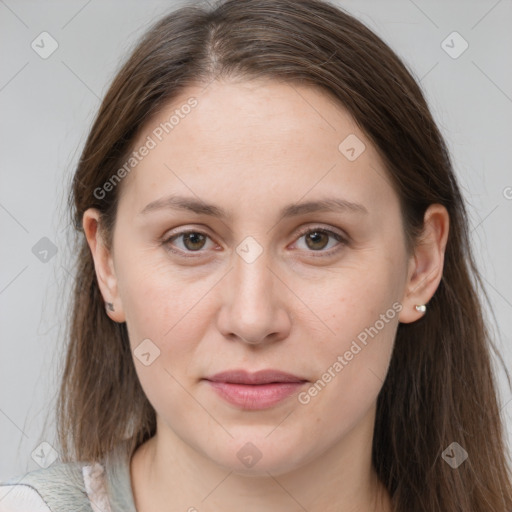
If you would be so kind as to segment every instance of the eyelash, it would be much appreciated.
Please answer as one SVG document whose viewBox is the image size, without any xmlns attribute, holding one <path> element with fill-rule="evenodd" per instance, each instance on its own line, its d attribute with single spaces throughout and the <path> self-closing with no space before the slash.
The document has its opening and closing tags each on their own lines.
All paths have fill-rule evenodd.
<svg viewBox="0 0 512 512">
<path fill-rule="evenodd" d="M 317 251 L 311 250 L 307 251 L 314 257 L 326 257 L 331 256 L 338 252 L 344 246 L 348 244 L 347 239 L 339 233 L 329 229 L 318 226 L 316 227 L 308 227 L 299 231 L 298 238 L 299 239 L 308 234 L 318 232 L 329 235 L 331 237 L 336 239 L 339 243 L 336 247 L 326 251 L 322 250 Z M 188 257 L 198 257 L 186 254 L 185 256 L 184 251 L 180 249 L 178 250 L 171 248 L 171 242 L 183 235 L 192 234 L 198 234 L 210 238 L 209 235 L 199 230 L 188 230 L 176 233 L 175 233 L 170 236 L 165 238 L 162 242 L 170 251 L 181 256 Z M 185 251 L 190 254 L 196 253 L 199 255 L 205 251 L 201 250 L 196 251 Z"/>
</svg>

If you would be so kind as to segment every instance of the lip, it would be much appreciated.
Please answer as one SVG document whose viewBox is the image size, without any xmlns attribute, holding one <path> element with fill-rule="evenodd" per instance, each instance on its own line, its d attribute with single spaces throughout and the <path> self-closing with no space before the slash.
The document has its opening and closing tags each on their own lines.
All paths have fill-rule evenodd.
<svg viewBox="0 0 512 512">
<path fill-rule="evenodd" d="M 217 394 L 229 403 L 243 409 L 250 410 L 258 410 L 273 407 L 299 390 L 305 384 L 307 380 L 292 374 L 272 369 L 263 370 L 252 373 L 238 369 L 218 373 L 205 379 Z"/>
<path fill-rule="evenodd" d="M 235 369 L 221 372 L 209 377 L 205 379 L 214 382 L 222 382 L 236 384 L 257 385 L 273 383 L 292 383 L 305 382 L 305 379 L 295 375 L 274 369 L 266 369 L 251 373 L 243 369 Z"/>
</svg>

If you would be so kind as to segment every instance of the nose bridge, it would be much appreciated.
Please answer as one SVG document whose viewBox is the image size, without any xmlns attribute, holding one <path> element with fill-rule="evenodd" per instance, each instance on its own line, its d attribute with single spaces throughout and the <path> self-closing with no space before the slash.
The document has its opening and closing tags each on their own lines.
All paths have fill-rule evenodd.
<svg viewBox="0 0 512 512">
<path fill-rule="evenodd" d="M 234 272 L 232 273 L 234 296 L 233 304 L 239 307 L 241 313 L 245 312 L 261 316 L 271 310 L 271 302 L 276 298 L 272 296 L 274 291 L 273 280 L 273 276 L 268 267 L 269 263 L 268 251 L 263 251 L 254 261 L 244 259 L 244 257 L 237 255 L 234 262 Z"/>
<path fill-rule="evenodd" d="M 237 249 L 237 254 L 234 254 L 233 268 L 228 285 L 229 293 L 225 294 L 224 312 L 221 329 L 225 334 L 238 336 L 247 342 L 256 343 L 264 341 L 267 336 L 280 332 L 281 334 L 288 329 L 288 315 L 283 311 L 282 298 L 278 296 L 279 288 L 276 284 L 274 275 L 269 268 L 271 264 L 270 252 L 261 246 L 257 247 L 254 240 L 248 240 L 245 246 L 243 241 Z"/>
</svg>

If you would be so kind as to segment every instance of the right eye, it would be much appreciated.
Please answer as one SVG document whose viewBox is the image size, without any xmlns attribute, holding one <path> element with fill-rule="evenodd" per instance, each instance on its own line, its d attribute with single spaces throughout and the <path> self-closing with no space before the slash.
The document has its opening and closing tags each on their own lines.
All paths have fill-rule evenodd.
<svg viewBox="0 0 512 512">
<path fill-rule="evenodd" d="M 175 233 L 168 237 L 163 242 L 163 244 L 169 247 L 171 251 L 178 254 L 181 252 L 186 257 L 185 253 L 206 252 L 201 250 L 207 245 L 207 240 L 211 238 L 205 233 L 195 230 L 189 230 Z M 178 251 L 173 248 L 177 246 L 173 243 L 177 240 L 181 240 L 181 247 L 178 247 Z"/>
</svg>

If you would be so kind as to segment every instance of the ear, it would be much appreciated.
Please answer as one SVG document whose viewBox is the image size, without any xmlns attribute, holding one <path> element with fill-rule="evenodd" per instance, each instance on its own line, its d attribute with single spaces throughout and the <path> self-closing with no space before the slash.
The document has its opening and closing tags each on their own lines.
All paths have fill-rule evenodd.
<svg viewBox="0 0 512 512">
<path fill-rule="evenodd" d="M 409 260 L 408 277 L 402 301 L 403 308 L 399 316 L 399 321 L 403 323 L 411 323 L 422 317 L 425 313 L 416 310 L 415 306 L 427 304 L 436 291 L 442 278 L 444 262 L 444 257 L 449 231 L 449 215 L 445 207 L 439 204 L 432 204 L 427 209 L 424 216 L 424 226 L 422 234 Z"/>
<path fill-rule="evenodd" d="M 118 294 L 117 278 L 111 253 L 107 248 L 101 233 L 100 226 L 100 213 L 98 209 L 90 208 L 84 212 L 82 221 L 84 231 L 94 262 L 95 270 L 100 290 L 106 305 L 108 303 L 113 304 L 113 309 L 105 307 L 107 315 L 113 320 L 117 322 L 125 322 L 125 316 L 121 300 Z"/>
</svg>

